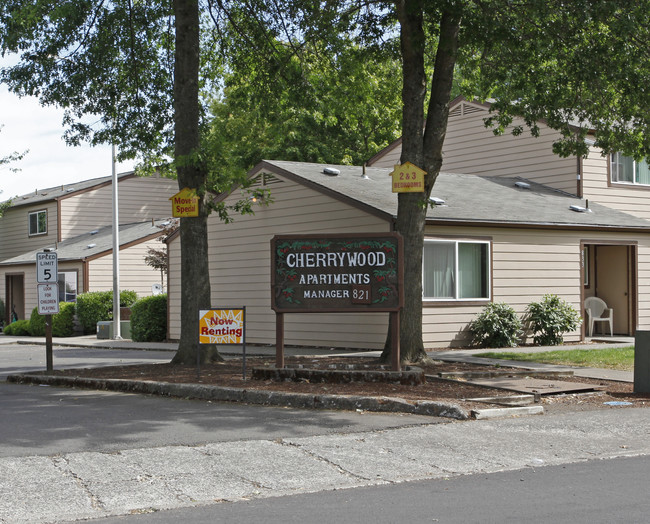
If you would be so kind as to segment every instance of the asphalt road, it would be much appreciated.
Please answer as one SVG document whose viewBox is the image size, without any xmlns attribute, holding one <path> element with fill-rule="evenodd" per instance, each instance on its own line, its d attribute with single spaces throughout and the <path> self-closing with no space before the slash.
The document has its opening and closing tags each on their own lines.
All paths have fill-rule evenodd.
<svg viewBox="0 0 650 524">
<path fill-rule="evenodd" d="M 0 523 L 65 522 L 128 515 L 127 521 L 150 518 L 213 522 L 299 522 L 338 522 L 342 520 L 364 522 L 499 522 L 531 520 L 550 522 L 585 522 L 571 506 L 571 493 L 589 522 L 619 521 L 644 522 L 636 517 L 647 514 L 647 470 L 650 451 L 650 408 L 621 408 L 509 419 L 460 422 L 416 416 L 284 409 L 0 383 Z M 93 350 L 62 351 L 58 363 L 65 359 L 73 365 L 105 365 L 126 359 L 131 362 L 158 358 L 149 352 L 121 352 Z M 0 370 L 39 366 L 31 361 L 42 347 L 30 350 L 0 346 Z M 609 518 L 615 508 L 621 518 Z"/>
<path fill-rule="evenodd" d="M 642 457 L 593 461 L 559 466 L 538 467 L 488 474 L 478 474 L 432 480 L 306 494 L 209 505 L 134 516 L 98 519 L 96 524 L 174 524 L 181 521 L 202 524 L 245 522 L 249 524 L 276 523 L 290 524 L 351 522 L 379 524 L 388 523 L 424 523 L 467 524 L 471 523 L 494 524 L 508 523 L 547 524 L 551 523 L 586 524 L 619 522 L 632 523 L 647 523 L 650 512 L 647 483 L 650 458 Z"/>
</svg>

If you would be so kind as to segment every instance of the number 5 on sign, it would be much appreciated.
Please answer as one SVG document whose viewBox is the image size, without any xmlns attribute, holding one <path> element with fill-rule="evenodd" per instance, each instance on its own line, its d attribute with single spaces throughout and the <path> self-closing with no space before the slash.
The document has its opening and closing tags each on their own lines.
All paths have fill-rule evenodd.
<svg viewBox="0 0 650 524">
<path fill-rule="evenodd" d="M 36 255 L 37 277 L 37 283 L 46 284 L 57 282 L 58 270 L 58 255 L 54 252 L 38 252 Z"/>
</svg>

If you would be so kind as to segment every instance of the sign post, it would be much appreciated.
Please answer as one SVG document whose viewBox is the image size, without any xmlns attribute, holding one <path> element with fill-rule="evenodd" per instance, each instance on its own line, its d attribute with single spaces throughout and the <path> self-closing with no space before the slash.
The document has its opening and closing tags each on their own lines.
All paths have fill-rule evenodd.
<svg viewBox="0 0 650 524">
<path fill-rule="evenodd" d="M 53 371 L 52 327 L 52 314 L 56 314 L 59 312 L 58 291 L 58 257 L 56 252 L 50 251 L 36 253 L 37 277 L 38 313 L 45 316 L 46 354 L 46 365 L 47 371 Z"/>
</svg>

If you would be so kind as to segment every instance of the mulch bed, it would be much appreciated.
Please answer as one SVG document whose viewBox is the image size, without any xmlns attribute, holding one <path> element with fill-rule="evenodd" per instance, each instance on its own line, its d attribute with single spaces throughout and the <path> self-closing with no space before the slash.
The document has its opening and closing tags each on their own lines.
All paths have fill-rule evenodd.
<svg viewBox="0 0 650 524">
<path fill-rule="evenodd" d="M 105 379 L 121 379 L 178 383 L 189 383 L 262 390 L 318 394 L 356 395 L 398 397 L 409 400 L 452 401 L 467 409 L 487 406 L 463 400 L 467 399 L 513 395 L 517 393 L 469 384 L 461 379 L 452 381 L 434 378 L 438 373 L 465 371 L 491 371 L 505 373 L 508 368 L 462 363 L 435 362 L 422 367 L 429 378 L 426 383 L 415 386 L 378 382 L 358 382 L 338 384 L 314 383 L 304 380 L 296 382 L 292 381 L 251 380 L 251 370 L 255 367 L 274 367 L 275 359 L 267 357 L 248 357 L 247 362 L 247 379 L 242 378 L 242 359 L 231 359 L 218 363 L 201 365 L 199 373 L 196 366 L 156 364 L 117 366 L 68 370 L 57 370 L 47 374 Z M 637 407 L 650 405 L 650 394 L 633 394 L 631 383 L 567 377 L 563 378 L 552 377 L 553 380 L 563 380 L 589 383 L 606 387 L 602 392 L 546 396 L 541 399 L 547 411 L 612 408 L 604 403 L 611 401 L 626 401 Z M 364 357 L 289 357 L 285 359 L 285 365 L 325 369 L 334 365 L 353 365 L 358 368 L 369 369 L 379 369 L 380 364 L 377 359 Z M 388 365 L 384 369 L 391 370 Z"/>
</svg>

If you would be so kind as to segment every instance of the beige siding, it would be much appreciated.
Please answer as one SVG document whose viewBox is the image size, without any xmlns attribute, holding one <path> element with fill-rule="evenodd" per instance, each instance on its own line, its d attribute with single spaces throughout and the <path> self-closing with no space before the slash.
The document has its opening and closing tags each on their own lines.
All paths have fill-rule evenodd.
<svg viewBox="0 0 650 524">
<path fill-rule="evenodd" d="M 168 243 L 168 254 L 169 258 L 167 282 L 168 304 L 168 331 L 167 338 L 171 340 L 180 340 L 180 320 L 181 312 L 180 308 L 181 300 L 180 270 L 181 264 L 181 238 L 178 234 L 172 241 Z"/>
<path fill-rule="evenodd" d="M 537 138 L 532 137 L 527 129 L 519 136 L 514 136 L 508 131 L 502 135 L 496 137 L 492 130 L 485 127 L 483 121 L 488 115 L 487 110 L 473 111 L 477 106 L 463 102 L 463 107 L 470 107 L 472 111 L 456 111 L 450 115 L 443 151 L 443 164 L 441 170 L 447 172 L 491 176 L 520 177 L 564 191 L 575 194 L 577 190 L 577 174 L 578 166 L 576 158 L 562 158 L 552 153 L 552 143 L 561 135 L 541 125 L 541 136 Z M 376 160 L 372 165 L 376 167 L 392 167 L 400 161 L 401 145 L 387 152 L 385 156 Z M 514 126 L 524 122 L 515 120 Z"/>
<path fill-rule="evenodd" d="M 601 154 L 600 150 L 592 147 L 589 156 L 583 162 L 583 197 L 592 201 L 646 219 L 650 219 L 650 188 L 646 186 L 637 186 L 630 184 L 608 184 L 608 170 L 609 158 Z"/>
<path fill-rule="evenodd" d="M 54 245 L 57 240 L 57 230 L 58 226 L 57 219 L 56 202 L 48 202 L 29 206 L 12 208 L 6 211 L 4 216 L 0 217 L 0 261 L 17 256 L 32 250 Z M 47 235 L 29 236 L 29 213 L 41 210 L 47 210 Z"/>
<path fill-rule="evenodd" d="M 275 343 L 275 315 L 271 308 L 270 287 L 270 240 L 275 234 L 316 233 L 387 232 L 390 224 L 348 205 L 341 203 L 308 188 L 286 182 L 272 185 L 273 203 L 267 207 L 257 209 L 254 216 L 237 216 L 232 224 L 222 224 L 214 215 L 209 222 L 209 248 L 212 300 L 213 306 L 226 307 L 246 306 L 247 324 L 247 341 L 254 343 Z M 361 348 L 380 348 L 385 341 L 388 315 L 383 313 L 373 314 L 285 314 L 285 343 L 289 345 L 322 345 Z M 177 294 L 172 290 L 170 297 L 170 338 L 177 339 L 180 335 L 180 325 L 174 320 L 178 317 Z M 177 256 L 177 241 L 172 244 L 170 255 L 175 262 Z"/>
<path fill-rule="evenodd" d="M 226 225 L 211 217 L 209 228 L 209 250 L 213 306 L 226 307 L 247 306 L 248 340 L 253 343 L 275 343 L 275 316 L 270 307 L 270 263 L 269 242 L 272 235 L 294 233 L 388 231 L 387 223 L 304 187 L 287 182 L 273 187 L 274 204 L 257 211 L 254 217 L 237 217 L 234 223 Z M 589 239 L 589 243 L 638 242 L 638 316 L 640 329 L 650 329 L 650 235 L 639 237 L 624 233 L 561 231 L 537 229 L 458 227 L 427 227 L 427 238 L 490 238 L 492 249 L 492 298 L 494 302 L 507 302 L 521 316 L 531 302 L 540 300 L 546 293 L 555 293 L 581 312 L 581 242 Z M 309 345 L 376 349 L 382 347 L 386 332 L 387 314 L 352 315 L 348 314 L 285 314 L 285 342 L 289 345 Z M 423 336 L 426 349 L 467 345 L 467 326 L 483 308 L 484 304 L 453 303 L 437 304 L 433 301 L 425 301 L 423 316 Z M 177 284 L 170 284 L 170 338 L 180 338 L 180 290 Z M 178 239 L 170 244 L 170 283 L 179 281 L 180 243 Z M 565 335 L 565 341 L 574 342 L 580 340 L 581 330 Z"/>
<path fill-rule="evenodd" d="M 150 296 L 152 292 L 152 285 L 161 283 L 161 277 L 160 272 L 146 265 L 144 260 L 148 247 L 161 249 L 160 241 L 153 241 L 145 242 L 120 250 L 120 289 L 136 291 L 138 297 Z M 105 291 L 113 289 L 113 261 L 112 252 L 104 256 L 89 262 L 89 291 Z"/>
<path fill-rule="evenodd" d="M 575 307 L 578 311 L 582 311 L 581 303 L 580 266 L 581 262 L 580 241 L 587 239 L 604 243 L 618 241 L 639 242 L 638 288 L 639 329 L 650 329 L 650 235 L 640 238 L 625 234 L 564 232 L 537 230 L 500 229 L 492 231 L 493 287 L 493 301 L 509 303 L 519 315 L 524 315 L 528 303 L 539 300 L 547 293 L 555 293 Z M 482 305 L 470 306 L 460 303 L 456 306 L 442 305 L 436 306 L 434 302 L 425 302 L 423 324 L 425 347 L 429 348 L 466 345 L 467 341 L 467 326 L 482 309 Z M 486 235 L 486 230 L 479 228 L 447 228 L 427 229 L 427 236 L 433 238 L 439 235 L 449 235 L 469 238 Z M 578 341 L 581 332 L 577 331 L 564 337 L 566 341 Z"/>
<path fill-rule="evenodd" d="M 18 265 L 7 266 L 0 268 L 0 297 L 4 302 L 6 295 L 6 274 L 24 274 L 24 303 L 25 319 L 30 319 L 32 310 L 38 305 L 37 296 L 36 267 L 34 263 Z M 78 293 L 83 289 L 83 275 L 82 264 L 77 262 L 59 262 L 58 267 L 59 272 L 70 271 L 76 271 L 78 275 Z"/>
<path fill-rule="evenodd" d="M 118 186 L 119 194 L 119 220 L 121 224 L 140 222 L 152 219 L 165 218 L 171 216 L 171 203 L 168 199 L 179 190 L 176 181 L 171 179 L 150 177 L 132 177 L 121 181 Z M 61 200 L 61 239 L 67 239 L 85 233 L 96 228 L 110 225 L 112 221 L 112 186 L 108 185 Z"/>
</svg>

